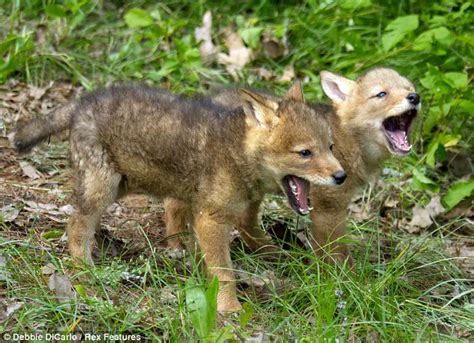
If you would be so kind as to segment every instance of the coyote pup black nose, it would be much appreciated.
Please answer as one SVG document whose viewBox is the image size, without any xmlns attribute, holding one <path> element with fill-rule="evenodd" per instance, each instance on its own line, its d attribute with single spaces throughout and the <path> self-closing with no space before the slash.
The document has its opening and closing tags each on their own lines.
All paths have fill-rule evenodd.
<svg viewBox="0 0 474 343">
<path fill-rule="evenodd" d="M 332 176 L 336 184 L 339 185 L 343 183 L 347 177 L 347 175 L 344 171 L 340 170 L 336 172 L 335 172 Z"/>
<path fill-rule="evenodd" d="M 418 105 L 420 102 L 420 96 L 416 93 L 410 93 L 407 97 L 407 99 L 410 103 L 414 105 Z"/>
</svg>

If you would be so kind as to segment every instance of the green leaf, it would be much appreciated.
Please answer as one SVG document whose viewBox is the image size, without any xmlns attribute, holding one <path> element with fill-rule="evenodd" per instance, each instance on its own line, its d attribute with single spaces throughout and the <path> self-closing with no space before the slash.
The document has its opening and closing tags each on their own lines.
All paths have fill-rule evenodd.
<svg viewBox="0 0 474 343">
<path fill-rule="evenodd" d="M 192 280 L 189 280 L 187 284 L 185 298 L 186 296 L 186 305 L 194 326 L 201 339 L 206 340 L 208 339 L 211 332 L 215 326 L 217 310 L 218 279 L 214 277 L 206 291 L 202 286 L 195 285 Z"/>
<path fill-rule="evenodd" d="M 451 32 L 445 27 L 440 27 L 438 28 L 432 29 L 424 32 L 417 37 L 413 43 L 413 50 L 420 51 L 430 49 L 432 48 L 432 44 L 436 41 L 440 43 L 440 44 L 444 46 L 448 46 L 454 42 L 454 38 Z"/>
<path fill-rule="evenodd" d="M 130 9 L 125 15 L 124 18 L 127 25 L 131 28 L 135 28 L 146 27 L 152 25 L 154 21 L 150 14 L 147 12 L 141 9 L 137 8 L 132 8 L 134 9 Z"/>
<path fill-rule="evenodd" d="M 419 24 L 418 17 L 418 15 L 407 15 L 409 16 L 405 16 L 399 17 L 388 24 L 386 28 L 387 31 L 396 31 L 409 32 L 413 31 L 417 29 Z"/>
<path fill-rule="evenodd" d="M 388 51 L 401 41 L 408 34 L 413 31 L 417 29 L 419 24 L 418 19 L 418 15 L 411 15 L 407 16 L 399 17 L 388 24 L 385 30 L 386 32 L 382 37 L 382 44 L 385 51 Z"/>
<path fill-rule="evenodd" d="M 445 82 L 449 84 L 452 88 L 457 89 L 462 89 L 468 86 L 468 77 L 466 73 L 460 72 L 448 72 L 443 75 L 443 78 Z"/>
<path fill-rule="evenodd" d="M 185 293 L 186 301 L 186 305 L 193 324 L 199 336 L 203 339 L 207 338 L 209 336 L 208 323 L 207 324 L 208 316 L 208 304 L 206 299 L 206 295 L 203 287 L 197 286 L 191 286 L 187 288 Z"/>
<path fill-rule="evenodd" d="M 60 238 L 61 237 L 63 236 L 64 232 L 63 230 L 49 230 L 51 231 L 44 232 L 42 235 L 43 239 L 47 239 L 47 240 Z"/>
<path fill-rule="evenodd" d="M 210 332 L 214 329 L 216 321 L 217 315 L 217 298 L 219 287 L 219 283 L 217 277 L 214 277 L 208 287 L 206 291 L 206 298 L 208 305 L 208 312 L 207 317 L 208 331 Z"/>
<path fill-rule="evenodd" d="M 63 6 L 55 4 L 51 4 L 49 5 L 45 5 L 44 8 L 45 11 L 48 16 L 53 17 L 65 17 L 66 15 L 66 11 Z"/>
<path fill-rule="evenodd" d="M 243 309 L 241 313 L 240 312 L 239 320 L 240 328 L 244 328 L 247 325 L 251 318 L 253 314 L 253 309 L 250 305 L 249 303 L 244 303 L 242 306 Z"/>
<path fill-rule="evenodd" d="M 86 298 L 87 296 L 86 288 L 82 285 L 81 284 L 77 284 L 73 286 L 76 291 L 82 298 Z"/>
<path fill-rule="evenodd" d="M 460 181 L 452 185 L 449 189 L 446 194 L 442 199 L 443 204 L 445 205 L 448 210 L 453 208 L 460 202 L 464 199 L 472 195 L 474 188 L 474 177 L 469 180 L 465 181 Z"/>
<path fill-rule="evenodd" d="M 260 36 L 263 30 L 263 27 L 253 27 L 251 28 L 246 28 L 238 30 L 238 32 L 241 37 L 245 43 L 245 44 L 251 48 L 257 48 L 260 42 Z"/>
<path fill-rule="evenodd" d="M 402 41 L 406 34 L 405 32 L 395 31 L 392 32 L 388 32 L 382 36 L 382 40 L 383 50 L 388 51 L 397 44 L 401 41 Z"/>
<path fill-rule="evenodd" d="M 435 156 L 440 144 L 439 139 L 434 139 L 430 144 L 427 149 L 426 158 L 426 162 L 430 167 L 434 168 L 435 164 Z"/>
<path fill-rule="evenodd" d="M 415 190 L 418 190 L 423 191 L 428 190 L 433 192 L 437 192 L 439 191 L 439 187 L 434 181 L 427 177 L 424 173 L 417 169 L 413 169 L 413 180 L 412 185 Z"/>
<path fill-rule="evenodd" d="M 461 100 L 459 104 L 459 109 L 471 115 L 472 117 L 474 114 L 474 101 L 468 100 Z"/>
</svg>

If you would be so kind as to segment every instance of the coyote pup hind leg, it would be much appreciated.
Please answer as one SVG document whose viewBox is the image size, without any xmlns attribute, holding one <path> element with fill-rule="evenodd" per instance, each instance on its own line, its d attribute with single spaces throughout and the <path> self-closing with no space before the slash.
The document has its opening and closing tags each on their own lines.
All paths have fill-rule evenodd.
<svg viewBox="0 0 474 343">
<path fill-rule="evenodd" d="M 259 211 L 262 200 L 258 200 L 250 203 L 246 210 L 239 216 L 237 225 L 242 239 L 251 250 L 258 253 L 263 253 L 267 258 L 271 259 L 278 255 L 281 251 L 274 243 L 272 239 L 265 231 L 260 228 L 259 215 Z"/>
<path fill-rule="evenodd" d="M 105 209 L 116 200 L 122 176 L 113 169 L 106 152 L 100 143 L 93 141 L 90 135 L 85 137 L 73 131 L 71 134 L 71 160 L 77 175 L 77 181 L 74 194 L 75 200 L 75 210 L 72 215 L 67 226 L 68 244 L 71 255 L 73 259 L 93 264 L 91 252 L 95 232 L 100 223 L 101 216 Z"/>
<path fill-rule="evenodd" d="M 194 251 L 193 247 L 194 245 L 192 234 L 192 229 L 188 226 L 193 224 L 193 220 L 192 211 L 188 203 L 172 198 L 166 198 L 164 202 L 166 230 L 166 240 L 168 248 L 179 249 L 188 248 L 190 252 Z"/>
</svg>

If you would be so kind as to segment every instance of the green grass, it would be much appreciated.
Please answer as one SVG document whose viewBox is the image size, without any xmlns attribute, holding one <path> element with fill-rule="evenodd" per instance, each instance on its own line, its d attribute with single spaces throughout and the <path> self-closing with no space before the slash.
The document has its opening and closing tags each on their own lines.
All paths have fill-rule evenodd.
<svg viewBox="0 0 474 343">
<path fill-rule="evenodd" d="M 434 195 L 440 195 L 445 205 L 452 207 L 470 194 L 451 185 L 461 181 L 463 187 L 473 183 L 471 173 L 459 177 L 450 166 L 453 156 L 468 156 L 472 150 L 473 112 L 472 68 L 474 15 L 470 1 L 310 1 L 297 3 L 281 1 L 131 1 L 40 1 L 0 0 L 0 83 L 15 79 L 41 87 L 53 81 L 66 81 L 89 90 L 120 80 L 145 81 L 179 92 L 190 93 L 203 92 L 215 85 L 235 82 L 221 63 L 202 63 L 193 30 L 202 24 L 202 17 L 209 8 L 213 14 L 213 42 L 225 53 L 223 30 L 230 25 L 238 32 L 247 34 L 247 43 L 255 52 L 255 59 L 239 72 L 239 82 L 281 93 L 289 84 L 278 80 L 287 66 L 293 65 L 298 78 L 303 80 L 306 99 L 325 100 L 319 84 L 319 71 L 326 69 L 354 78 L 371 67 L 381 65 L 392 67 L 415 82 L 423 98 L 424 113 L 415 130 L 416 151 L 404 160 L 391 161 L 386 165 L 402 173 L 400 178 L 384 177 L 385 186 L 375 187 L 370 199 L 370 216 L 362 221 L 350 220 L 351 240 L 356 261 L 355 273 L 351 273 L 343 266 L 329 266 L 308 252 L 294 247 L 287 257 L 276 262 L 269 262 L 236 246 L 232 253 L 236 268 L 254 281 L 240 283 L 239 297 L 247 309 L 239 316 L 219 318 L 209 340 L 244 339 L 259 334 L 279 342 L 293 341 L 362 342 L 369 341 L 406 342 L 456 341 L 468 338 L 466 332 L 474 329 L 472 274 L 459 268 L 457 260 L 445 253 L 447 241 L 457 239 L 472 245 L 472 239 L 465 237 L 469 223 L 464 217 L 447 219 L 418 234 L 409 234 L 398 228 L 395 220 L 409 219 L 413 205 L 427 203 Z M 200 262 L 188 256 L 177 258 L 169 257 L 160 245 L 146 236 L 143 227 L 136 223 L 146 248 L 138 254 L 113 258 L 107 255 L 93 268 L 83 268 L 72 264 L 59 238 L 44 238 L 41 233 L 50 229 L 39 218 L 20 228 L 0 220 L 0 253 L 7 261 L 0 273 L 0 300 L 7 306 L 21 301 L 22 306 L 4 319 L 0 315 L 0 334 L 43 332 L 65 334 L 78 332 L 136 334 L 154 341 L 190 341 L 199 339 L 200 331 L 185 301 L 195 283 L 205 289 L 208 285 Z M 75 290 L 75 298 L 60 303 L 48 287 L 49 276 L 40 269 L 51 262 L 58 273 L 68 275 Z M 62 145 L 57 151 L 29 159 L 41 172 L 62 171 L 66 153 Z M 287 45 L 288 54 L 274 59 L 266 55 L 260 38 L 264 33 Z M 380 217 L 379 212 L 388 195 L 400 202 L 392 217 Z M 307 219 L 297 221 L 286 212 L 266 211 L 270 218 L 285 218 L 293 229 L 308 224 Z M 142 277 L 138 285 L 124 281 L 124 271 Z M 265 80 L 256 73 L 261 66 L 275 74 L 271 80 Z M 139 13 L 138 25 L 125 21 L 126 14 Z M 0 187 L 0 199 L 13 199 L 16 195 Z M 416 15 L 417 26 L 410 26 L 408 15 Z M 43 187 L 55 188 L 54 183 Z"/>
<path fill-rule="evenodd" d="M 264 289 L 256 283 L 240 292 L 241 300 L 250 305 L 251 316 L 247 324 L 241 328 L 239 320 L 231 318 L 233 334 L 244 338 L 256 332 L 264 332 L 273 339 L 284 341 L 296 339 L 313 341 L 317 337 L 330 341 L 347 340 L 349 336 L 362 339 L 371 335 L 382 341 L 404 342 L 455 341 L 456 330 L 472 327 L 472 312 L 468 311 L 470 282 L 449 258 L 439 253 L 443 240 L 430 237 L 382 237 L 399 243 L 381 254 L 380 234 L 364 232 L 364 238 L 373 244 L 356 250 L 357 266 L 353 274 L 344 269 L 325 264 L 306 251 L 293 249 L 287 258 L 275 263 L 266 262 L 260 257 L 234 249 L 234 260 L 239 269 L 258 278 L 265 274 L 274 275 Z M 81 332 L 137 334 L 150 339 L 180 341 L 197 337 L 185 304 L 186 280 L 192 278 L 202 285 L 203 277 L 198 268 L 186 266 L 187 258 L 171 259 L 161 253 L 153 254 L 148 252 L 132 260 L 108 259 L 91 269 L 85 269 L 75 274 L 70 270 L 74 267 L 68 257 L 53 250 L 39 249 L 29 242 L 1 240 L 3 254 L 10 257 L 6 269 L 7 283 L 6 298 L 19 299 L 25 303 L 15 316 L 1 326 L 6 332 Z M 57 273 L 68 273 L 77 292 L 77 298 L 63 303 L 57 301 L 49 289 L 40 268 L 48 263 L 53 263 Z M 139 285 L 123 282 L 123 271 L 144 277 Z M 230 323 L 216 329 L 215 336 L 230 328 Z M 455 287 L 459 295 L 452 297 Z"/>
</svg>

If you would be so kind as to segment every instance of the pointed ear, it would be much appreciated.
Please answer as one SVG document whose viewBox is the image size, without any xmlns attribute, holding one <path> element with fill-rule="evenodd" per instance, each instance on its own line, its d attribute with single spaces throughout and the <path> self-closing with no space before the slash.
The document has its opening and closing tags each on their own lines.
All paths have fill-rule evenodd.
<svg viewBox="0 0 474 343">
<path fill-rule="evenodd" d="M 240 88 L 239 92 L 241 99 L 244 100 L 244 105 L 243 107 L 246 115 L 255 120 L 254 121 L 258 126 L 265 127 L 270 127 L 275 124 L 278 120 L 277 110 L 279 106 L 277 102 L 271 100 L 260 94 L 250 91 L 251 90 Z"/>
<path fill-rule="evenodd" d="M 355 86 L 355 81 L 346 78 L 336 74 L 326 71 L 322 71 L 320 74 L 321 81 L 321 85 L 326 95 L 332 100 L 336 103 L 340 103 L 348 99 L 351 95 L 352 91 Z"/>
<path fill-rule="evenodd" d="M 294 100 L 300 102 L 304 102 L 304 96 L 300 81 L 297 81 L 293 83 L 293 84 L 286 93 L 284 97 L 285 99 L 290 100 Z"/>
</svg>

